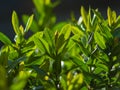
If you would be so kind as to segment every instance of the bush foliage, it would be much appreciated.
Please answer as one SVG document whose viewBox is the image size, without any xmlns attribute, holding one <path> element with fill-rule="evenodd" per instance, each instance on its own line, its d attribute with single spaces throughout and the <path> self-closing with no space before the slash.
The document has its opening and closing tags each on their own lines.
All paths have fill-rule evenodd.
<svg viewBox="0 0 120 90">
<path fill-rule="evenodd" d="M 107 19 L 105 19 L 97 9 L 91 9 L 90 7 L 87 12 L 83 6 L 81 8 L 81 15 L 78 22 L 67 21 L 65 22 L 60 22 L 57 24 L 55 24 L 55 17 L 52 12 L 53 8 L 59 3 L 58 1 L 54 3 L 49 0 L 33 0 L 36 8 L 34 15 L 29 16 L 27 15 L 23 15 L 23 22 L 26 24 L 25 27 L 19 24 L 19 19 L 18 21 L 17 13 L 13 10 L 12 17 L 12 23 L 15 34 L 14 42 L 11 41 L 7 36 L 0 32 L 0 41 L 5 44 L 1 47 L 0 54 L 0 90 L 119 90 L 120 88 L 120 43 L 119 39 L 120 35 L 120 16 L 117 16 L 115 11 L 111 10 L 108 6 L 107 13 Z M 33 35 L 28 38 L 25 37 L 29 31 L 29 30 L 33 31 Z"/>
</svg>

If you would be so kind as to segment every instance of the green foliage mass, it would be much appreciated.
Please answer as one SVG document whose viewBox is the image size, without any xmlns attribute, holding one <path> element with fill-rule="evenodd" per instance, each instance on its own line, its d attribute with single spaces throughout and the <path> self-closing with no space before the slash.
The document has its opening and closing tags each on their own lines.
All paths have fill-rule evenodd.
<svg viewBox="0 0 120 90">
<path fill-rule="evenodd" d="M 96 9 L 89 8 L 89 11 L 86 11 L 84 7 L 82 6 L 80 11 L 81 15 L 78 22 L 72 22 L 72 20 L 69 22 L 60 22 L 57 24 L 55 24 L 55 17 L 52 12 L 53 9 L 59 2 L 52 3 L 51 0 L 32 0 L 36 8 L 34 15 L 28 16 L 23 14 L 23 20 L 25 24 L 25 28 L 20 24 L 18 19 L 17 14 L 14 10 L 12 16 L 12 23 L 15 34 L 14 42 L 11 41 L 7 36 L 0 32 L 0 41 L 5 44 L 1 47 L 0 54 L 0 90 L 119 90 L 120 88 L 120 40 L 119 42 L 120 34 L 120 16 L 117 17 L 116 12 L 111 10 L 108 6 L 107 15 L 108 19 L 104 19 L 100 12 Z M 35 33 L 28 38 L 25 38 L 30 29 Z"/>
</svg>

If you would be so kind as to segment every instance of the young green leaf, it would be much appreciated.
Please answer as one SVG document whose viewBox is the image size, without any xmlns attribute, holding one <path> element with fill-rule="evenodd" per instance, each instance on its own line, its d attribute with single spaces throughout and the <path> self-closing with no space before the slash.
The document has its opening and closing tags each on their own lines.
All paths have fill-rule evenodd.
<svg viewBox="0 0 120 90">
<path fill-rule="evenodd" d="M 13 10 L 12 17 L 12 23 L 14 30 L 16 34 L 16 35 L 20 35 L 19 24 L 17 13 L 14 11 Z"/>
<path fill-rule="evenodd" d="M 105 41 L 103 36 L 101 36 L 99 32 L 95 31 L 94 36 L 95 42 L 101 47 L 99 48 L 105 49 L 106 48 Z"/>
<path fill-rule="evenodd" d="M 8 45 L 11 45 L 12 43 L 10 39 L 5 35 L 1 32 L 0 33 L 0 42 L 1 40 L 4 44 Z"/>
<path fill-rule="evenodd" d="M 32 23 L 34 15 L 31 15 L 28 20 L 26 25 L 24 33 L 25 31 L 26 33 L 29 29 Z"/>
<path fill-rule="evenodd" d="M 107 10 L 108 22 L 111 27 L 112 24 L 112 12 L 110 8 L 109 6 Z"/>
<path fill-rule="evenodd" d="M 69 38 L 71 33 L 71 29 L 72 29 L 70 24 L 66 24 L 68 25 L 63 26 L 62 31 L 61 29 L 60 35 L 63 34 L 66 41 L 68 38 Z"/>
<path fill-rule="evenodd" d="M 88 16 L 86 11 L 82 5 L 81 10 L 81 15 L 83 19 L 83 21 L 85 25 L 86 27 L 88 23 Z"/>
<path fill-rule="evenodd" d="M 39 31 L 39 27 L 37 22 L 33 19 L 31 25 L 30 29 L 34 32 L 34 33 Z M 23 14 L 22 19 L 24 23 L 25 24 L 26 24 L 29 18 L 29 16 L 25 15 L 24 16 Z"/>
<path fill-rule="evenodd" d="M 77 27 L 76 26 L 72 26 L 71 29 L 72 29 L 72 33 L 75 34 L 79 34 L 81 36 L 85 35 L 84 34 L 84 32 Z"/>
</svg>

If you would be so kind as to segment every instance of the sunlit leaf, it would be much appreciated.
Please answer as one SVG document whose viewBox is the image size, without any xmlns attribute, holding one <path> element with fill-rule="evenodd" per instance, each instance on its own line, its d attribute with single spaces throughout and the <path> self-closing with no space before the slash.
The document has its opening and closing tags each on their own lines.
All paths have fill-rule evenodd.
<svg viewBox="0 0 120 90">
<path fill-rule="evenodd" d="M 62 31 L 61 29 L 60 35 L 63 34 L 66 41 L 68 39 L 71 33 L 71 31 L 72 29 L 70 24 L 66 24 L 68 25 L 63 26 Z"/>
<path fill-rule="evenodd" d="M 22 71 L 18 73 L 20 74 L 16 77 L 15 78 L 13 81 L 13 83 L 10 87 L 10 90 L 20 90 L 24 89 L 25 85 L 26 85 L 27 81 L 28 78 L 30 73 L 28 72 Z"/>
<path fill-rule="evenodd" d="M 84 24 L 87 26 L 88 24 L 88 15 L 86 11 L 82 5 L 81 10 L 81 15 L 83 19 Z"/>
<path fill-rule="evenodd" d="M 79 34 L 81 36 L 85 35 L 84 34 L 84 32 L 77 27 L 73 26 L 71 27 L 73 34 Z"/>
<path fill-rule="evenodd" d="M 20 35 L 19 24 L 17 13 L 14 11 L 13 10 L 12 17 L 12 23 L 14 30 L 17 35 Z"/>
<path fill-rule="evenodd" d="M 39 27 L 36 21 L 33 19 L 32 22 L 30 29 L 30 31 L 31 29 L 34 33 L 39 31 Z M 29 16 L 25 15 L 24 16 L 23 14 L 22 19 L 24 23 L 25 24 L 26 24 L 29 18 Z"/>
<path fill-rule="evenodd" d="M 32 23 L 34 15 L 31 15 L 28 20 L 26 25 L 24 33 L 25 31 L 26 33 L 29 29 Z"/>
<path fill-rule="evenodd" d="M 12 45 L 12 43 L 10 39 L 5 35 L 1 32 L 0 33 L 0 42 L 1 40 L 4 44 L 8 45 Z"/>
<path fill-rule="evenodd" d="M 94 34 L 94 38 L 96 43 L 103 49 L 107 48 L 106 47 L 104 38 L 101 34 L 100 36 L 100 33 L 96 31 Z"/>
</svg>

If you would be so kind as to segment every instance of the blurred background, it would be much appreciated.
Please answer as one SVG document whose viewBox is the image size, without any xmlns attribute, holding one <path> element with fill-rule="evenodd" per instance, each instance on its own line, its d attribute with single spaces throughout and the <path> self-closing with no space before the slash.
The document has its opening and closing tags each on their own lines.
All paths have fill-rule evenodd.
<svg viewBox="0 0 120 90">
<path fill-rule="evenodd" d="M 106 17 L 106 13 L 108 5 L 109 6 L 114 10 L 118 13 L 116 14 L 120 14 L 120 1 L 118 0 L 61 0 L 61 3 L 52 11 L 56 14 L 57 18 L 57 22 L 62 21 L 64 21 L 70 18 L 70 14 L 72 10 L 73 11 L 75 15 L 76 19 L 78 19 L 80 15 L 80 9 L 81 5 L 85 7 L 85 9 L 88 9 L 90 7 L 95 9 L 98 8 L 100 12 L 101 12 L 105 19 Z M 24 14 L 28 14 L 29 15 L 33 13 L 34 6 L 32 2 L 32 0 L 9 0 L 11 1 L 5 0 L 0 0 L 0 32 L 2 32 L 8 36 L 12 41 L 14 37 L 14 32 L 12 27 L 11 20 L 12 11 L 15 10 L 17 13 L 19 17 L 20 20 L 22 18 L 20 17 Z M 2 44 L 3 43 L 0 43 L 0 47 Z M 51 0 L 54 1 L 56 0 Z"/>
</svg>

